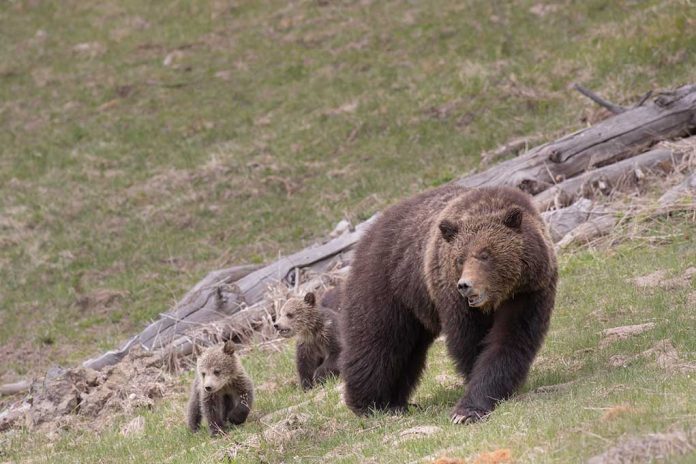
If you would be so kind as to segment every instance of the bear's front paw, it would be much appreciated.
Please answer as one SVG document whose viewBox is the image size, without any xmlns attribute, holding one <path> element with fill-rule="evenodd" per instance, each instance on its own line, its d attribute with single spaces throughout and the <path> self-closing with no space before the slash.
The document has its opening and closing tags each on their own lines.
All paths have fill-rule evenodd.
<svg viewBox="0 0 696 464">
<path fill-rule="evenodd" d="M 453 412 L 451 416 L 451 421 L 455 424 L 469 424 L 477 422 L 486 418 L 491 412 L 480 409 L 471 407 L 461 406 L 457 406 Z"/>
</svg>

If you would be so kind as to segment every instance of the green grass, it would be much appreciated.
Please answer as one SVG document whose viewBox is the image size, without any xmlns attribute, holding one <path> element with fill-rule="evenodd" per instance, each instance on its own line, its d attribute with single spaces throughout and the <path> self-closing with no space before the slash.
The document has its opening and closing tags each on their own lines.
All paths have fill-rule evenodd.
<svg viewBox="0 0 696 464">
<path fill-rule="evenodd" d="M 116 345 L 168 308 L 209 270 L 239 263 L 266 262 L 321 238 L 343 217 L 357 221 L 407 195 L 443 183 L 477 167 L 480 153 L 517 136 L 536 134 L 551 138 L 581 127 L 581 117 L 596 108 L 568 88 L 576 80 L 619 103 L 630 104 L 646 90 L 680 86 L 696 75 L 693 7 L 686 1 L 609 2 L 594 0 L 543 10 L 536 1 L 333 2 L 297 1 L 81 1 L 43 2 L 16 0 L 0 7 L 0 376 L 0 383 L 42 373 L 52 364 L 71 365 Z M 689 379 L 678 375 L 667 377 L 645 363 L 613 371 L 605 369 L 606 352 L 583 352 L 595 346 L 600 323 L 590 315 L 596 310 L 617 324 L 642 320 L 646 308 L 659 327 L 644 336 L 618 344 L 616 349 L 644 350 L 657 338 L 671 337 L 681 352 L 693 352 L 685 293 L 637 292 L 622 280 L 659 265 L 679 272 L 691 244 L 685 239 L 649 252 L 624 246 L 608 255 L 587 252 L 566 259 L 554 329 L 529 386 L 583 378 L 564 394 L 507 403 L 488 424 L 466 428 L 447 426 L 446 414 L 459 393 L 433 383 L 435 373 L 450 367 L 439 346 L 433 351 L 429 373 L 416 399 L 428 408 L 403 418 L 354 419 L 330 394 L 325 402 L 307 409 L 314 424 L 326 423 L 329 434 L 311 433 L 292 442 L 285 452 L 263 442 L 258 453 L 272 462 L 284 456 L 319 456 L 341 446 L 359 460 L 400 460 L 405 455 L 421 456 L 445 447 L 460 446 L 462 455 L 499 446 L 509 446 L 520 459 L 565 461 L 601 449 L 602 439 L 578 432 L 588 427 L 599 436 L 616 437 L 626 430 L 656 430 L 693 416 L 693 411 L 673 400 L 682 397 Z M 55 445 L 25 434 L 11 435 L 1 459 L 45 455 L 56 461 L 135 461 L 161 459 L 194 447 L 176 460 L 193 461 L 215 454 L 227 441 L 188 435 L 180 426 L 183 400 L 165 402 L 145 415 L 148 426 L 144 439 L 123 439 L 115 431 L 101 435 L 66 433 Z M 272 375 L 281 385 L 291 375 L 290 350 L 278 355 L 256 352 L 246 359 L 259 385 Z M 434 423 L 444 430 L 427 440 L 392 446 L 381 438 L 416 423 Z M 596 400 L 605 406 L 626 398 L 640 406 L 634 415 L 607 424 L 597 420 Z M 304 399 L 291 385 L 259 397 L 257 415 Z M 252 420 L 241 434 L 259 433 L 262 427 Z M 615 385 L 627 385 L 631 395 L 624 398 Z M 531 456 L 548 441 L 548 455 Z M 280 371 L 268 372 L 267 365 L 281 363 Z"/>
<path fill-rule="evenodd" d="M 629 279 L 657 269 L 667 269 L 671 275 L 680 275 L 696 258 L 696 248 L 690 235 L 694 223 L 683 215 L 657 227 L 651 235 L 671 234 L 675 238 L 668 244 L 652 247 L 645 242 L 624 244 L 606 253 L 579 251 L 562 257 L 558 302 L 548 337 L 521 395 L 500 405 L 488 421 L 471 426 L 451 425 L 448 420 L 450 409 L 463 392 L 441 340 L 430 351 L 427 371 L 413 399 L 420 407 L 403 416 L 379 415 L 358 419 L 341 403 L 335 380 L 309 393 L 302 393 L 294 379 L 293 344 L 284 344 L 280 352 L 252 348 L 242 359 L 257 388 L 257 403 L 248 422 L 225 437 L 211 440 L 204 431 L 192 435 L 186 430 L 184 420 L 188 376 L 183 376 L 181 388 L 150 411 L 141 411 L 146 423 L 145 435 L 123 438 L 118 431 L 128 418 L 120 419 L 103 433 L 64 432 L 51 446 L 47 439 L 25 431 L 8 437 L 5 459 L 45 462 L 211 462 L 237 443 L 257 443 L 238 452 L 236 463 L 280 462 L 401 463 L 432 455 L 467 457 L 501 448 L 508 448 L 516 462 L 582 462 L 624 436 L 696 427 L 696 407 L 693 401 L 693 374 L 662 370 L 653 359 L 639 359 L 623 367 L 611 367 L 608 362 L 612 355 L 641 353 L 661 340 L 669 337 L 685 363 L 696 361 L 693 308 L 686 302 L 696 291 L 695 285 L 670 290 L 636 287 Z M 290 413 L 280 413 L 271 419 L 262 416 L 310 400 L 292 413 L 307 416 L 306 420 L 288 440 L 265 439 L 262 433 Z M 654 321 L 654 329 L 602 349 L 597 347 L 601 331 L 606 328 Z M 433 435 L 405 440 L 399 437 L 403 429 L 430 424 L 442 429 Z M 567 388 L 548 393 L 533 393 L 538 386 L 571 382 Z M 612 419 L 603 419 L 607 409 L 619 405 L 630 409 Z"/>
</svg>

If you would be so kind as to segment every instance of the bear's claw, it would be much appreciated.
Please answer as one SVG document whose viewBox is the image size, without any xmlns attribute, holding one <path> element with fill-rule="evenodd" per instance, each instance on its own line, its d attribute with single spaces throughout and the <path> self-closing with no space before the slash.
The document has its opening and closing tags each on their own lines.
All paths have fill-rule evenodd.
<svg viewBox="0 0 696 464">
<path fill-rule="evenodd" d="M 454 412 L 451 416 L 451 422 L 454 424 L 471 424 L 485 419 L 490 414 L 483 411 L 470 408 L 463 408 L 461 409 L 457 408 L 458 410 Z"/>
</svg>

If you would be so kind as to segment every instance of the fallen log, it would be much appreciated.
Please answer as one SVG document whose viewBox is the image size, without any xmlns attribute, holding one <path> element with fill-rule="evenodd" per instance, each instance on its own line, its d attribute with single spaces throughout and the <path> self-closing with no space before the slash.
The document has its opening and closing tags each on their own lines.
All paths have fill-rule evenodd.
<svg viewBox="0 0 696 464">
<path fill-rule="evenodd" d="M 671 170 L 672 166 L 681 161 L 682 153 L 665 148 L 659 148 L 628 159 L 590 171 L 557 184 L 538 194 L 534 198 L 535 203 L 540 210 L 544 211 L 554 206 L 558 208 L 567 206 L 573 202 L 580 196 L 585 196 L 597 191 L 607 194 L 614 191 L 625 182 L 630 182 L 632 176 L 638 169 L 640 172 L 651 171 L 658 169 L 663 172 Z"/>
<path fill-rule="evenodd" d="M 589 199 L 581 198 L 570 206 L 556 210 L 546 212 L 542 213 L 542 217 L 547 224 L 553 242 L 555 243 L 561 240 L 570 232 L 580 225 L 589 221 L 598 216 L 604 216 L 608 214 L 608 210 L 605 206 L 597 204 Z"/>
<path fill-rule="evenodd" d="M 557 249 L 563 249 L 573 243 L 586 243 L 596 238 L 607 234 L 615 227 L 618 222 L 618 217 L 614 214 L 608 212 L 603 214 L 599 214 L 580 224 L 559 240 L 557 244 Z"/>
<path fill-rule="evenodd" d="M 662 94 L 642 106 L 631 108 L 588 128 L 576 132 L 553 142 L 542 145 L 518 157 L 501 163 L 485 171 L 459 179 L 454 183 L 468 187 L 503 185 L 514 186 L 535 195 L 566 179 L 571 178 L 592 168 L 601 167 L 635 155 L 656 142 L 688 134 L 696 128 L 696 85 L 686 85 L 672 92 Z"/>
<path fill-rule="evenodd" d="M 28 391 L 31 385 L 30 381 L 23 380 L 18 382 L 0 385 L 0 396 L 17 394 L 23 392 Z"/>
</svg>

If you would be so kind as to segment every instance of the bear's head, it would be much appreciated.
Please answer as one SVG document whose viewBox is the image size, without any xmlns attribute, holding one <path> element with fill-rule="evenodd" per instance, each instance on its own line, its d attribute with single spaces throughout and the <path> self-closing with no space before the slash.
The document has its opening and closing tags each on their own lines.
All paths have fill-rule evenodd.
<svg viewBox="0 0 696 464">
<path fill-rule="evenodd" d="M 238 360 L 235 353 L 235 347 L 233 342 L 229 341 L 209 348 L 198 357 L 197 364 L 197 373 L 201 381 L 201 386 L 204 391 L 208 393 L 215 393 L 230 383 L 238 371 Z"/>
<path fill-rule="evenodd" d="M 313 292 L 308 292 L 302 299 L 298 298 L 291 298 L 284 304 L 280 310 L 279 315 L 274 325 L 274 327 L 282 337 L 288 338 L 293 336 L 300 332 L 313 326 L 313 323 L 317 318 L 316 298 Z"/>
<path fill-rule="evenodd" d="M 468 217 L 463 220 L 442 219 L 438 226 L 445 243 L 440 257 L 442 269 L 446 277 L 445 285 L 453 285 L 470 306 L 492 311 L 514 294 L 520 280 L 524 267 L 525 245 L 522 230 L 524 214 L 521 208 L 514 206 L 504 210 L 488 214 Z"/>
</svg>

